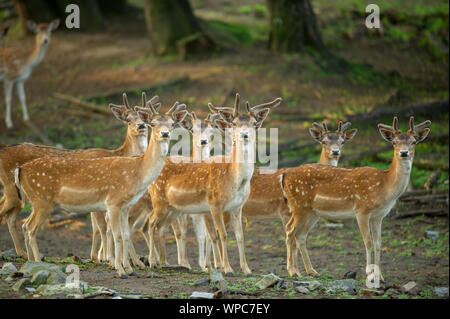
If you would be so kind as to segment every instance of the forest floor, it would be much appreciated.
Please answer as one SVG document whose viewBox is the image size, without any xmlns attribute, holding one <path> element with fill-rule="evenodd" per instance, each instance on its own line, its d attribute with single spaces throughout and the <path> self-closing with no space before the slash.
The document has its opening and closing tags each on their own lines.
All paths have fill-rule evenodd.
<svg viewBox="0 0 450 319">
<path fill-rule="evenodd" d="M 153 84 L 187 76 L 185 81 L 146 93 L 159 95 L 164 105 L 179 101 L 187 103 L 190 109 L 206 114 L 208 102 L 231 104 L 234 91 L 253 104 L 265 102 L 279 96 L 283 97 L 283 104 L 270 115 L 264 126 L 278 128 L 279 144 L 301 145 L 312 141 L 307 129 L 315 118 L 328 119 L 329 127 L 334 128 L 338 120 L 357 114 L 390 107 L 414 105 L 448 99 L 448 1 L 408 1 L 407 8 L 402 1 L 378 1 L 383 15 L 384 32 L 369 31 L 364 25 L 364 7 L 352 1 L 312 1 L 325 42 L 333 53 L 348 60 L 351 66 L 344 74 L 328 69 L 309 54 L 274 55 L 266 50 L 267 32 L 267 11 L 263 1 L 217 1 L 193 0 L 196 15 L 202 19 L 202 24 L 225 49 L 209 58 L 181 61 L 176 57 L 156 58 L 150 55 L 150 46 L 146 33 L 144 17 L 141 8 L 132 8 L 119 17 L 111 16 L 109 28 L 105 32 L 88 33 L 57 30 L 52 37 L 47 54 L 25 85 L 31 121 L 54 142 L 69 148 L 99 147 L 114 148 L 122 144 L 125 127 L 111 116 L 94 115 L 54 99 L 53 92 L 63 93 L 96 103 L 105 108 L 108 103 L 121 103 L 121 92 L 126 91 L 131 104 L 139 104 L 141 91 Z M 384 221 L 382 267 L 387 283 L 402 285 L 409 281 L 417 281 L 421 292 L 414 298 L 432 298 L 432 286 L 448 286 L 449 278 L 448 218 L 418 217 Z M 365 259 L 363 243 L 355 222 L 345 222 L 342 229 L 330 229 L 319 223 L 311 233 L 308 244 L 315 269 L 322 274 L 321 280 L 341 279 L 346 270 L 356 270 L 360 289 L 364 281 L 363 270 Z M 225 279 L 237 289 L 251 289 L 258 277 L 272 269 L 290 283 L 285 267 L 286 254 L 281 224 L 277 221 L 252 221 L 245 234 L 247 258 L 256 278 L 240 276 Z M 153 297 L 185 297 L 202 287 L 193 287 L 192 282 L 208 276 L 198 270 L 183 272 L 159 270 L 163 278 L 146 278 L 146 272 L 138 270 L 138 276 L 123 281 L 115 278 L 115 272 L 108 267 L 87 264 L 82 267 L 82 279 L 90 283 L 121 289 L 136 290 Z M 46 225 L 37 237 L 43 253 L 51 258 L 64 257 L 70 253 L 84 258 L 88 258 L 90 238 L 90 221 L 84 220 L 51 227 Z M 417 117 L 417 122 L 429 119 L 433 121 L 430 137 L 437 136 L 441 138 L 423 142 L 416 147 L 416 159 L 431 162 L 443 167 L 449 160 L 448 138 L 449 111 L 442 113 L 430 113 Z M 346 157 L 387 145 L 376 130 L 377 123 L 391 124 L 392 116 L 385 116 L 352 123 L 359 133 L 342 151 Z M 0 110 L 0 143 L 12 144 L 26 141 L 40 143 L 39 139 L 22 121 L 18 98 L 13 96 L 13 130 L 7 130 L 4 124 L 4 111 Z M 292 165 L 319 160 L 320 144 L 312 145 L 280 152 L 280 159 L 291 161 Z M 392 150 L 375 156 L 357 157 L 341 163 L 346 167 L 368 165 L 388 169 Z M 420 189 L 433 170 L 413 167 L 411 180 L 414 187 Z M 5 41 L 5 46 L 33 45 L 33 38 L 20 38 L 17 25 Z M 288 285 L 288 290 L 270 289 L 260 297 L 304 298 Z M 13 248 L 5 225 L 0 225 L 0 250 Z M 7 284 L 0 282 L 0 298 L 31 297 L 13 293 Z M 448 163 L 437 181 L 437 188 L 448 189 Z M 236 244 L 230 240 L 230 254 L 233 268 L 239 270 Z M 423 241 L 424 230 L 440 231 L 438 242 Z M 196 243 L 190 237 L 189 254 L 192 266 L 196 265 Z M 176 263 L 174 239 L 169 244 L 169 262 Z M 400 119 L 400 129 L 407 129 L 408 117 L 403 115 Z M 141 254 L 147 254 L 142 240 L 137 246 Z M 395 298 L 408 298 L 412 296 L 401 294 Z"/>
</svg>

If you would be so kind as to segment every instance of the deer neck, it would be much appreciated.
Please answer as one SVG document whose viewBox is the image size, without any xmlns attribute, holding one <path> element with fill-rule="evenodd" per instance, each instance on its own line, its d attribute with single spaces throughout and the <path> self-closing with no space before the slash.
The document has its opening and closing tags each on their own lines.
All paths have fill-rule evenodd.
<svg viewBox="0 0 450 319">
<path fill-rule="evenodd" d="M 143 178 L 143 184 L 148 186 L 158 176 L 161 171 L 164 164 L 165 159 L 168 154 L 169 146 L 169 140 L 157 140 L 153 133 L 150 138 L 150 142 L 145 153 L 141 156 L 140 174 Z"/>
<path fill-rule="evenodd" d="M 233 145 L 233 156 L 231 165 L 232 175 L 234 179 L 238 185 L 242 185 L 250 181 L 253 175 L 254 169 L 254 161 L 253 157 L 255 153 L 255 143 L 249 143 L 245 144 L 241 142 L 235 142 Z"/>
<path fill-rule="evenodd" d="M 326 153 L 325 148 L 322 148 L 321 154 L 320 157 L 318 164 L 334 166 L 337 167 L 339 158 L 331 158 L 331 159 L 327 157 Z"/>
<path fill-rule="evenodd" d="M 38 42 L 38 38 L 36 38 L 36 41 L 27 61 L 27 66 L 32 67 L 33 67 L 37 65 L 41 62 L 44 57 L 45 54 L 48 47 L 48 44 L 42 45 Z"/>
<path fill-rule="evenodd" d="M 148 145 L 148 137 L 145 135 L 136 135 L 130 132 L 130 129 L 127 129 L 127 133 L 126 138 L 122 146 L 117 150 L 120 155 L 118 156 L 137 156 L 145 153 L 147 149 Z"/>
<path fill-rule="evenodd" d="M 206 159 L 210 157 L 210 150 L 209 145 L 207 146 L 202 146 L 195 142 L 194 140 L 193 144 L 192 157 L 195 159 L 200 159 L 198 160 L 205 159 Z"/>
<path fill-rule="evenodd" d="M 402 160 L 396 152 L 395 153 L 390 167 L 387 172 L 386 185 L 386 197 L 395 200 L 404 193 L 409 183 L 410 175 L 411 172 L 413 159 Z"/>
</svg>

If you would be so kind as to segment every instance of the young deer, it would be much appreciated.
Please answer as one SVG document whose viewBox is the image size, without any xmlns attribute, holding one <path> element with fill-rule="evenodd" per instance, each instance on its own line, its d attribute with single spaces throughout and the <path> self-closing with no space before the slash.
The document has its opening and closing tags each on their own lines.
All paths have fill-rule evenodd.
<svg viewBox="0 0 450 319">
<path fill-rule="evenodd" d="M 40 158 L 25 164 L 15 170 L 15 182 L 20 192 L 21 196 L 26 195 L 33 207 L 33 211 L 23 226 L 28 256 L 36 261 L 40 261 L 39 251 L 36 240 L 37 231 L 53 208 L 58 205 L 70 211 L 88 212 L 93 211 L 106 211 L 108 216 L 114 240 L 115 254 L 115 268 L 121 278 L 126 278 L 128 274 L 135 274 L 129 262 L 128 250 L 130 238 L 127 210 L 138 201 L 143 194 L 160 173 L 164 164 L 164 160 L 168 153 L 170 135 L 175 125 L 179 124 L 187 114 L 186 105 L 176 102 L 166 114 L 161 114 L 149 103 L 150 109 L 137 107 L 135 109 L 142 121 L 152 129 L 149 145 L 145 153 L 136 157 L 111 157 L 88 159 L 53 157 Z M 121 258 L 121 246 L 123 253 Z"/>
<path fill-rule="evenodd" d="M 288 207 L 285 202 L 279 183 L 279 175 L 287 169 L 278 169 L 274 174 L 264 174 L 260 172 L 260 169 L 256 168 L 251 181 L 251 187 L 250 196 L 243 206 L 242 213 L 243 217 L 247 219 L 251 218 L 264 219 L 280 218 L 284 227 L 285 227 L 291 215 Z M 329 131 L 325 122 L 322 122 L 322 126 L 317 123 L 313 123 L 314 128 L 309 128 L 309 132 L 314 139 L 322 145 L 321 155 L 318 164 L 337 166 L 343 145 L 354 137 L 357 133 L 357 129 L 346 130 L 352 125 L 349 121 L 344 124 L 340 120 L 338 124 L 338 129 L 334 132 Z M 228 229 L 229 219 L 229 215 L 225 214 L 225 220 Z"/>
<path fill-rule="evenodd" d="M 308 233 L 320 217 L 339 219 L 356 218 L 363 238 L 366 250 L 366 274 L 369 275 L 373 272 L 371 251 L 374 247 L 375 265 L 380 267 L 381 238 L 381 226 L 383 218 L 388 214 L 398 198 L 404 193 L 409 181 L 414 156 L 415 146 L 426 138 L 429 132 L 430 121 L 426 121 L 418 125 L 414 125 L 414 118 L 410 117 L 410 128 L 405 134 L 398 130 L 398 120 L 395 116 L 392 126 L 378 124 L 379 131 L 384 139 L 393 144 L 394 152 L 392 163 L 389 169 L 385 170 L 369 167 L 362 167 L 350 169 L 339 168 L 314 164 L 302 165 L 298 167 L 287 169 L 280 177 L 281 186 L 292 216 L 287 224 L 287 268 L 290 275 L 301 275 L 293 260 L 296 240 L 301 253 L 306 271 L 309 275 L 315 276 L 319 275 L 312 267 L 306 247 L 306 241 Z M 380 279 L 384 279 L 379 271 Z"/>
<path fill-rule="evenodd" d="M 123 97 L 124 105 L 118 105 L 110 104 L 109 106 L 116 118 L 124 123 L 127 127 L 126 138 L 122 146 L 114 150 L 110 150 L 97 148 L 78 150 L 74 150 L 60 149 L 52 147 L 35 145 L 30 143 L 26 143 L 0 148 L 0 182 L 4 188 L 4 195 L 0 202 L 0 220 L 5 219 L 15 247 L 17 255 L 25 259 L 28 257 L 23 248 L 22 242 L 19 236 L 18 216 L 21 210 L 21 201 L 18 195 L 14 182 L 14 170 L 18 167 L 32 160 L 46 156 L 86 158 L 126 156 L 131 156 L 143 154 L 147 148 L 148 131 L 147 127 L 134 110 L 129 106 L 126 94 L 124 92 Z M 158 101 L 158 96 L 155 96 L 147 103 L 154 104 Z M 145 93 L 143 93 L 143 98 L 145 101 Z"/>
<path fill-rule="evenodd" d="M 152 264 L 154 239 L 156 235 L 160 245 L 160 264 L 165 258 L 165 246 L 158 231 L 172 223 L 180 214 L 198 214 L 211 213 L 215 229 L 206 225 L 214 247 L 218 246 L 217 229 L 223 253 L 223 265 L 225 273 L 232 273 L 233 271 L 229 263 L 227 252 L 227 235 L 223 219 L 223 214 L 225 210 L 231 214 L 239 251 L 241 268 L 245 274 L 252 274 L 245 258 L 243 236 L 241 221 L 241 210 L 250 192 L 250 182 L 254 169 L 252 158 L 255 146 L 255 129 L 260 128 L 271 108 L 277 107 L 281 102 L 281 97 L 269 103 L 250 108 L 248 101 L 246 105 L 247 114 L 239 114 L 239 95 L 237 94 L 233 113 L 219 110 L 219 114 L 229 121 L 215 120 L 216 124 L 223 128 L 231 125 L 233 129 L 233 153 L 230 157 L 216 156 L 200 163 L 174 163 L 171 158 L 167 159 L 161 174 L 150 187 L 150 192 L 153 204 L 153 211 L 149 220 L 150 253 L 148 259 Z"/>
<path fill-rule="evenodd" d="M 18 96 L 22 107 L 23 118 L 26 122 L 30 119 L 27 111 L 24 85 L 24 81 L 28 79 L 34 67 L 38 65 L 43 60 L 49 44 L 52 32 L 57 29 L 60 20 L 54 20 L 48 24 L 44 23 L 40 24 L 31 21 L 27 21 L 27 26 L 32 32 L 36 33 L 35 44 L 32 50 L 25 50 L 21 47 L 12 49 L 2 49 L 0 52 L 0 78 L 4 83 L 4 88 L 6 104 L 6 111 L 5 120 L 7 128 L 13 128 L 11 116 L 11 100 L 13 87 L 16 83 Z"/>
</svg>

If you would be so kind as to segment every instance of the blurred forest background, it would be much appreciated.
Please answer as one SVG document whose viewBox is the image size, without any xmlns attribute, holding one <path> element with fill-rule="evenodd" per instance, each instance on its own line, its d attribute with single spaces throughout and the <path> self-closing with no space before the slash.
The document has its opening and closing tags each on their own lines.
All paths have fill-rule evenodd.
<svg viewBox="0 0 450 319">
<path fill-rule="evenodd" d="M 448 188 L 448 85 L 449 3 L 441 0 L 377 1 L 381 14 L 381 29 L 365 28 L 366 7 L 371 1 L 343 0 L 328 1 L 324 0 L 118 0 L 114 1 L 0 0 L 0 26 L 11 26 L 2 46 L 33 46 L 33 36 L 27 32 L 23 22 L 29 19 L 44 23 L 59 17 L 62 23 L 53 36 L 45 58 L 24 85 L 34 130 L 23 124 L 18 97 L 13 96 L 13 112 L 14 130 L 7 130 L 3 123 L 4 107 L 0 107 L 0 142 L 7 144 L 29 141 L 38 143 L 59 144 L 67 148 L 102 147 L 115 148 L 122 142 L 125 128 L 106 111 L 108 103 L 121 103 L 121 92 L 127 92 L 131 102 L 138 104 L 141 90 L 160 95 L 163 104 L 171 105 L 176 100 L 183 102 L 202 116 L 206 115 L 208 102 L 218 105 L 232 105 L 235 91 L 254 105 L 281 96 L 285 102 L 270 115 L 265 127 L 279 127 L 279 156 L 281 167 L 317 161 L 321 145 L 312 141 L 307 129 L 313 121 L 325 121 L 334 129 L 338 120 L 350 120 L 359 131 L 355 139 L 344 148 L 342 166 L 369 165 L 387 169 L 392 156 L 391 148 L 379 135 L 376 126 L 379 122 L 390 124 L 394 115 L 399 116 L 401 128 L 406 129 L 409 115 L 415 115 L 417 122 L 430 118 L 433 122 L 430 137 L 417 147 L 412 179 L 414 188 L 421 188 L 433 172 L 439 171 L 434 187 Z M 81 29 L 67 29 L 64 25 L 66 15 L 65 8 L 68 3 L 78 3 L 81 13 Z M 4 106 L 4 94 L 0 92 L 0 102 Z"/>
</svg>

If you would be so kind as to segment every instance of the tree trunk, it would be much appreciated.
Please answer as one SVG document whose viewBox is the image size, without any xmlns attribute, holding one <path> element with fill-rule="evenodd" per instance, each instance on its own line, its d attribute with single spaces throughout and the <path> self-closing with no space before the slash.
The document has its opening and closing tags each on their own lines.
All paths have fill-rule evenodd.
<svg viewBox="0 0 450 319">
<path fill-rule="evenodd" d="M 316 19 L 309 0 L 267 0 L 268 7 L 270 14 L 270 18 L 269 25 L 270 29 L 269 38 L 269 50 L 282 53 L 287 52 L 300 52 L 310 48 L 328 54 L 328 52 L 323 42 L 317 26 Z"/>
<path fill-rule="evenodd" d="M 177 53 L 183 58 L 187 55 L 194 54 L 198 54 L 212 51 L 215 47 L 215 44 L 211 38 L 204 33 L 193 13 L 189 0 L 145 0 L 145 16 L 148 32 L 152 46 L 153 53 L 157 55 L 164 55 Z"/>
</svg>

